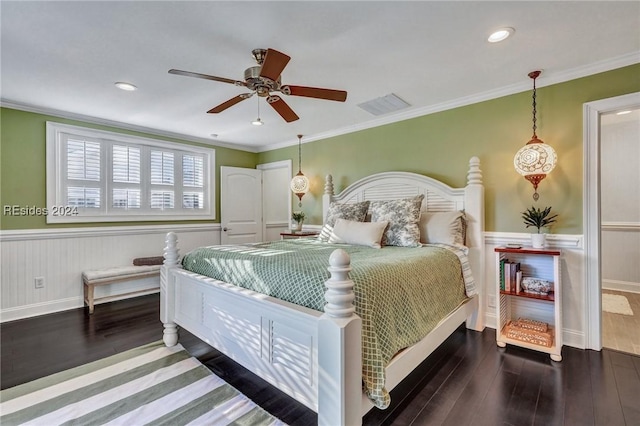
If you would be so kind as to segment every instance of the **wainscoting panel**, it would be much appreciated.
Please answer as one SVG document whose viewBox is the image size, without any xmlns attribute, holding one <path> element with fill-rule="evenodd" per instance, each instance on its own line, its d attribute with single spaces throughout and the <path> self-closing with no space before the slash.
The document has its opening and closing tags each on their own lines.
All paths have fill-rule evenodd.
<svg viewBox="0 0 640 426">
<path fill-rule="evenodd" d="M 603 222 L 601 226 L 602 261 L 602 287 L 606 289 L 640 293 L 640 262 L 636 261 L 640 258 L 640 222 Z"/>
<path fill-rule="evenodd" d="M 182 253 L 198 246 L 220 244 L 220 224 L 204 224 L 199 225 L 177 225 L 89 228 L 71 228 L 48 230 L 5 231 L 0 234 L 0 258 L 2 267 L 0 272 L 1 288 L 0 321 L 7 321 L 84 306 L 81 275 L 83 270 L 96 269 L 118 266 L 131 265 L 135 257 L 162 256 L 166 232 L 177 232 Z M 35 288 L 35 278 L 44 278 L 44 288 Z"/>
</svg>

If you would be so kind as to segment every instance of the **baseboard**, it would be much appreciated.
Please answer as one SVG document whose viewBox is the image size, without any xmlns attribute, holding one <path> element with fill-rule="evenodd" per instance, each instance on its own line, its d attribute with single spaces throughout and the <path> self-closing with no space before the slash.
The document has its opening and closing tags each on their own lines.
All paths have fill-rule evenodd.
<svg viewBox="0 0 640 426">
<path fill-rule="evenodd" d="M 602 279 L 602 290 L 610 290 L 627 292 L 636 293 L 640 293 L 640 283 L 631 282 L 614 280 L 608 280 Z"/>
<path fill-rule="evenodd" d="M 0 311 L 0 322 L 2 323 L 47 314 L 73 309 L 84 306 L 84 302 L 82 297 L 74 297 L 72 298 L 64 299 L 35 304 L 27 305 L 4 309 Z"/>
</svg>

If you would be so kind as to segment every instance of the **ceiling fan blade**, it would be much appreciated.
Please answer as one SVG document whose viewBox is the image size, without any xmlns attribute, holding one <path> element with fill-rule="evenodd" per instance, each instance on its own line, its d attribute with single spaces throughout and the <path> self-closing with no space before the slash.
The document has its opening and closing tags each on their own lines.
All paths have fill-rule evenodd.
<svg viewBox="0 0 640 426">
<path fill-rule="evenodd" d="M 168 72 L 171 74 L 179 75 L 204 79 L 226 83 L 228 83 L 240 86 L 246 86 L 246 82 L 226 78 L 213 76 L 209 75 L 186 71 L 174 69 L 170 69 Z"/>
<path fill-rule="evenodd" d="M 329 100 L 343 102 L 347 99 L 347 91 L 311 87 L 287 85 L 281 87 L 280 91 L 288 95 L 297 96 L 308 97 Z"/>
<path fill-rule="evenodd" d="M 260 76 L 265 77 L 271 80 L 276 81 L 280 75 L 283 70 L 286 66 L 291 58 L 287 55 L 281 52 L 277 51 L 273 49 L 267 49 L 266 55 L 260 71 Z"/>
<path fill-rule="evenodd" d="M 300 119 L 296 114 L 281 97 L 275 95 L 267 97 L 267 101 L 286 122 L 290 122 Z"/>
<path fill-rule="evenodd" d="M 219 113 L 242 101 L 251 97 L 254 93 L 244 93 L 246 94 L 241 94 L 224 102 L 217 106 L 206 112 L 208 113 Z"/>
</svg>

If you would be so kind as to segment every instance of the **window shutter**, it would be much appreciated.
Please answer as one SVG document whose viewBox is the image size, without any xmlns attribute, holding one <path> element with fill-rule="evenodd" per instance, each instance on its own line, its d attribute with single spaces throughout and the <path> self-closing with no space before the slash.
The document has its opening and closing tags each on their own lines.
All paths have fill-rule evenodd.
<svg viewBox="0 0 640 426">
<path fill-rule="evenodd" d="M 113 168 L 113 182 L 122 183 L 140 183 L 140 149 L 138 148 L 119 145 L 113 145 L 113 152 L 112 164 Z"/>
<path fill-rule="evenodd" d="M 150 165 L 151 169 L 151 184 L 160 185 L 174 185 L 174 155 L 172 152 L 158 151 L 153 150 L 151 153 L 151 161 Z"/>
</svg>

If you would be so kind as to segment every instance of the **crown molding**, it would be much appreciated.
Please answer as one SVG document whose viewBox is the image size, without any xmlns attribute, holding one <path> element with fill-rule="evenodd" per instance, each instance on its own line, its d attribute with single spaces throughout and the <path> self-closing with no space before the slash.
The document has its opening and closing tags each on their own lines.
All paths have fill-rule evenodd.
<svg viewBox="0 0 640 426">
<path fill-rule="evenodd" d="M 518 83 L 433 105 L 403 111 L 350 126 L 343 127 L 329 131 L 305 136 L 303 143 L 307 143 L 373 128 L 431 114 L 465 106 L 522 92 L 530 89 L 530 81 Z M 251 146 L 214 141 L 207 139 L 120 122 L 53 109 L 23 104 L 0 98 L 0 106 L 24 111 L 37 113 L 86 122 L 101 125 L 204 144 L 255 153 L 265 152 L 297 145 L 297 140 L 289 140 L 269 145 Z M 556 72 L 548 71 L 538 80 L 537 87 L 544 87 L 635 64 L 640 63 L 640 51 L 635 51 L 627 54 L 564 71 Z"/>
<path fill-rule="evenodd" d="M 1 98 L 0 99 L 0 107 L 35 113 L 100 125 L 112 127 L 118 129 L 133 131 L 158 136 L 203 144 L 214 147 L 220 147 L 256 153 L 259 151 L 256 148 L 251 146 L 214 141 L 208 139 L 177 133 L 111 120 L 49 108 L 25 104 Z"/>
<path fill-rule="evenodd" d="M 362 123 L 304 137 L 303 143 L 307 143 L 394 123 L 418 117 L 448 110 L 498 98 L 530 90 L 531 85 L 529 80 L 506 86 L 493 90 L 483 92 L 434 105 L 406 110 L 397 113 L 391 114 Z M 549 71 L 536 81 L 538 88 L 560 83 L 635 64 L 640 62 L 640 50 L 631 53 L 606 60 L 560 72 L 553 72 Z M 258 152 L 264 152 L 296 145 L 298 140 L 283 142 L 271 145 L 258 147 Z"/>
</svg>

